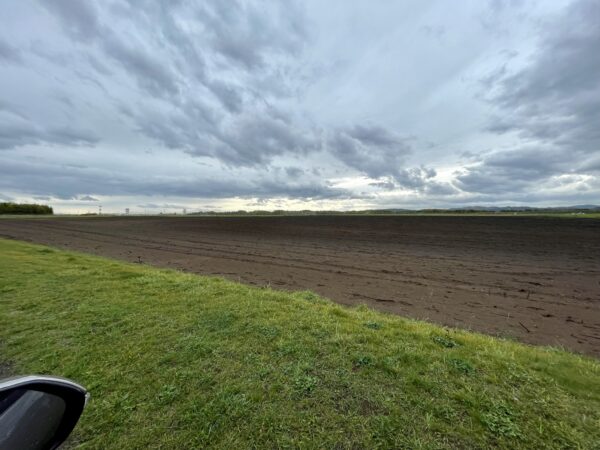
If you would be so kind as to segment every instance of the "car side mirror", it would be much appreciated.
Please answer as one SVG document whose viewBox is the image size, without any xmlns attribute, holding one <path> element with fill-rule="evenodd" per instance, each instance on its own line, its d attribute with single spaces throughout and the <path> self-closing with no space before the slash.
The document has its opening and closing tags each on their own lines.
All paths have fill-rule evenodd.
<svg viewBox="0 0 600 450">
<path fill-rule="evenodd" d="M 52 450 L 58 448 L 65 440 L 77 424 L 89 396 L 85 388 L 67 379 L 45 376 L 27 376 L 0 380 L 0 449 L 39 450 Z"/>
</svg>

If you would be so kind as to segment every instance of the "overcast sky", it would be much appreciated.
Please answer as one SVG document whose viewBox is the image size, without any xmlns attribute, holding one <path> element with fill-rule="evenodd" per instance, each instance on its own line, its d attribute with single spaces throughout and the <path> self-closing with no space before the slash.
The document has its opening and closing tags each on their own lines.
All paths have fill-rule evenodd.
<svg viewBox="0 0 600 450">
<path fill-rule="evenodd" d="M 600 203 L 600 1 L 498 0 L 447 1 L 335 0 L 284 1 L 86 0 L 4 0 L 0 17 L 0 200 L 31 201 L 53 205 L 58 212 L 114 211 L 156 211 L 258 209 L 336 209 L 446 207 L 469 205 L 560 205 Z"/>
</svg>

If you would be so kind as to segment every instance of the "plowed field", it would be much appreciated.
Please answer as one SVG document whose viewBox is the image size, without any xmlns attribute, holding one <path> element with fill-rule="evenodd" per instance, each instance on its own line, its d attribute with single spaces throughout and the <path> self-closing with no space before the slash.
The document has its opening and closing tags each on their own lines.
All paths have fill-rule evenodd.
<svg viewBox="0 0 600 450">
<path fill-rule="evenodd" d="M 0 219 L 0 236 L 34 242 L 136 262 L 219 276 L 250 284 L 288 290 L 311 290 L 340 303 L 351 305 L 363 303 L 380 310 L 451 326 L 466 328 L 490 334 L 516 338 L 527 343 L 557 345 L 579 352 L 600 356 L 600 220 L 529 217 L 333 216 L 283 217 L 102 217 L 98 218 Z"/>
</svg>

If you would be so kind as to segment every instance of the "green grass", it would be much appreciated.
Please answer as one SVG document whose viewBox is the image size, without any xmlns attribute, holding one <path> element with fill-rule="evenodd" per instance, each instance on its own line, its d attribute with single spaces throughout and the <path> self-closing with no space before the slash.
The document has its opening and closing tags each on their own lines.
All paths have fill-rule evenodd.
<svg viewBox="0 0 600 450">
<path fill-rule="evenodd" d="M 287 293 L 249 287 L 222 280 L 129 264 L 12 241 L 0 240 L 0 358 L 17 373 L 45 373 L 69 377 L 87 386 L 93 396 L 69 445 L 82 449 L 211 448 L 236 449 L 257 448 L 345 448 L 362 449 L 391 448 L 598 448 L 600 437 L 600 364 L 595 360 L 548 348 L 537 348 L 379 313 L 361 307 L 352 309 L 336 305 L 309 292 Z"/>
</svg>

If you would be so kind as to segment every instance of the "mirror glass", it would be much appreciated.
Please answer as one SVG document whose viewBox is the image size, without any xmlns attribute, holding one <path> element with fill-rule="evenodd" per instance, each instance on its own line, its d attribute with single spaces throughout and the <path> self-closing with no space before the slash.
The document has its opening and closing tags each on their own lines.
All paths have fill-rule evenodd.
<svg viewBox="0 0 600 450">
<path fill-rule="evenodd" d="M 60 425 L 66 409 L 65 401 L 61 397 L 48 393 L 30 389 L 22 388 L 10 390 L 0 393 L 0 449 L 41 450 L 47 448 Z"/>
</svg>

